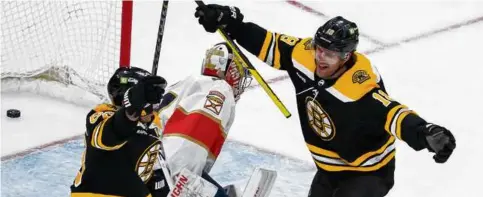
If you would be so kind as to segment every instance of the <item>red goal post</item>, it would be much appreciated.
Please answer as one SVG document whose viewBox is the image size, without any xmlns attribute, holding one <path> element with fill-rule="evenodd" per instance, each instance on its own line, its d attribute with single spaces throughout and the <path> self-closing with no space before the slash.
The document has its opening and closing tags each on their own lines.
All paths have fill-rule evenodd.
<svg viewBox="0 0 483 197">
<path fill-rule="evenodd" d="M 130 67 L 131 33 L 133 2 L 129 1 L 1 1 L 1 70 L 2 92 L 11 91 L 33 91 L 37 93 L 44 93 L 58 97 L 72 97 L 73 89 L 81 90 L 98 98 L 106 99 L 106 85 L 109 78 L 119 66 Z M 47 84 L 50 87 L 42 87 Z M 76 100 L 72 98 L 67 100 Z"/>
</svg>

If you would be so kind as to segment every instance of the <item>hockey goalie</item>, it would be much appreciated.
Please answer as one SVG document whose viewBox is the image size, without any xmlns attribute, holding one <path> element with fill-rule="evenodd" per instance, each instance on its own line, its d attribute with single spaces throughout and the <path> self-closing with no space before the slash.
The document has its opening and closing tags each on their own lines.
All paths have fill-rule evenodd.
<svg viewBox="0 0 483 197">
<path fill-rule="evenodd" d="M 219 43 L 208 49 L 202 64 L 202 76 L 190 76 L 168 88 L 159 107 L 159 112 L 162 126 L 162 141 L 165 148 L 166 161 L 173 179 L 178 182 L 174 184 L 171 190 L 171 196 L 177 196 L 181 193 L 188 191 L 206 196 L 227 196 L 221 186 L 207 174 L 219 155 L 235 116 L 235 106 L 241 95 L 251 82 L 251 77 L 249 73 L 235 57 L 226 43 Z M 205 180 L 216 187 L 209 188 L 204 183 L 204 188 L 189 188 L 185 182 L 193 178 L 201 184 Z"/>
</svg>

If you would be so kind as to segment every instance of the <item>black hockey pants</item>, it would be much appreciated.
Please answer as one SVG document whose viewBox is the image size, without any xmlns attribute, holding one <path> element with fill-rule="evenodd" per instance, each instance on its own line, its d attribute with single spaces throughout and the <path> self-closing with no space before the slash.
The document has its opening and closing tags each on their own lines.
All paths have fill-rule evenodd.
<svg viewBox="0 0 483 197">
<path fill-rule="evenodd" d="M 313 180 L 308 197 L 381 197 L 385 196 L 392 187 L 393 183 L 390 179 L 390 181 L 385 180 L 381 177 L 368 175 L 366 176 L 356 176 L 344 179 L 345 180 L 337 180 L 332 177 L 329 179 L 323 172 L 319 170 L 316 174 Z"/>
</svg>

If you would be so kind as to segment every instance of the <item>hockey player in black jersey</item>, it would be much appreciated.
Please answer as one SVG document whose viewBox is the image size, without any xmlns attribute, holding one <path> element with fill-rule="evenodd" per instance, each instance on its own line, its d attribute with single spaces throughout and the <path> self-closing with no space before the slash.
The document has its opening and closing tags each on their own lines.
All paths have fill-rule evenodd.
<svg viewBox="0 0 483 197">
<path fill-rule="evenodd" d="M 287 72 L 295 88 L 301 128 L 308 148 L 318 169 L 311 186 L 308 196 L 315 197 L 384 197 L 394 184 L 395 156 L 395 143 L 396 138 L 405 142 L 415 150 L 427 149 L 435 153 L 433 157 L 437 163 L 445 163 L 456 147 L 455 139 L 449 130 L 441 126 L 427 122 L 413 111 L 388 96 L 380 75 L 366 56 L 356 51 L 359 33 L 356 24 L 339 16 L 328 21 L 317 30 L 315 36 L 307 38 L 294 37 L 269 31 L 251 22 L 243 22 L 243 16 L 238 8 L 213 4 L 196 8 L 195 16 L 207 32 L 215 32 L 217 28 L 223 28 L 237 43 L 270 66 Z"/>
<path fill-rule="evenodd" d="M 159 104 L 167 83 L 164 78 L 157 76 L 152 76 L 149 72 L 139 68 L 132 67 L 130 68 L 119 68 L 113 75 L 108 83 L 108 93 L 111 99 L 112 104 L 100 104 L 88 113 L 86 119 L 85 150 L 82 155 L 81 167 L 71 187 L 71 197 L 80 197 L 120 196 L 133 197 L 143 197 L 150 196 L 154 197 L 165 196 L 169 190 L 167 185 L 164 181 L 164 175 L 161 169 L 153 170 L 155 163 L 162 158 L 162 147 L 159 137 L 159 116 L 153 110 L 153 104 Z"/>
</svg>

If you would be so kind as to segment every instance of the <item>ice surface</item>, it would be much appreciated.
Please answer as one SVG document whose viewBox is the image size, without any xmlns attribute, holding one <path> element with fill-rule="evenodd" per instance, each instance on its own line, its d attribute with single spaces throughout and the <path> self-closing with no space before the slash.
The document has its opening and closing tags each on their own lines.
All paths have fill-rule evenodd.
<svg viewBox="0 0 483 197">
<path fill-rule="evenodd" d="M 80 156 L 84 148 L 83 140 L 78 139 L 45 150 L 34 152 L 24 157 L 9 160 L 2 163 L 2 170 L 1 175 L 3 187 L 2 188 L 2 196 L 7 197 L 32 196 L 42 196 L 57 197 L 68 196 L 70 191 L 69 188 L 75 176 L 75 172 L 79 170 Z M 307 195 L 310 181 L 316 169 L 309 163 L 258 150 L 258 149 L 233 141 L 228 141 L 222 151 L 216 164 L 213 168 L 211 174 L 215 180 L 219 181 L 221 185 L 234 184 L 243 189 L 255 168 L 260 167 L 270 169 L 276 169 L 278 172 L 278 177 L 275 183 L 271 196 L 300 196 Z"/>
</svg>

